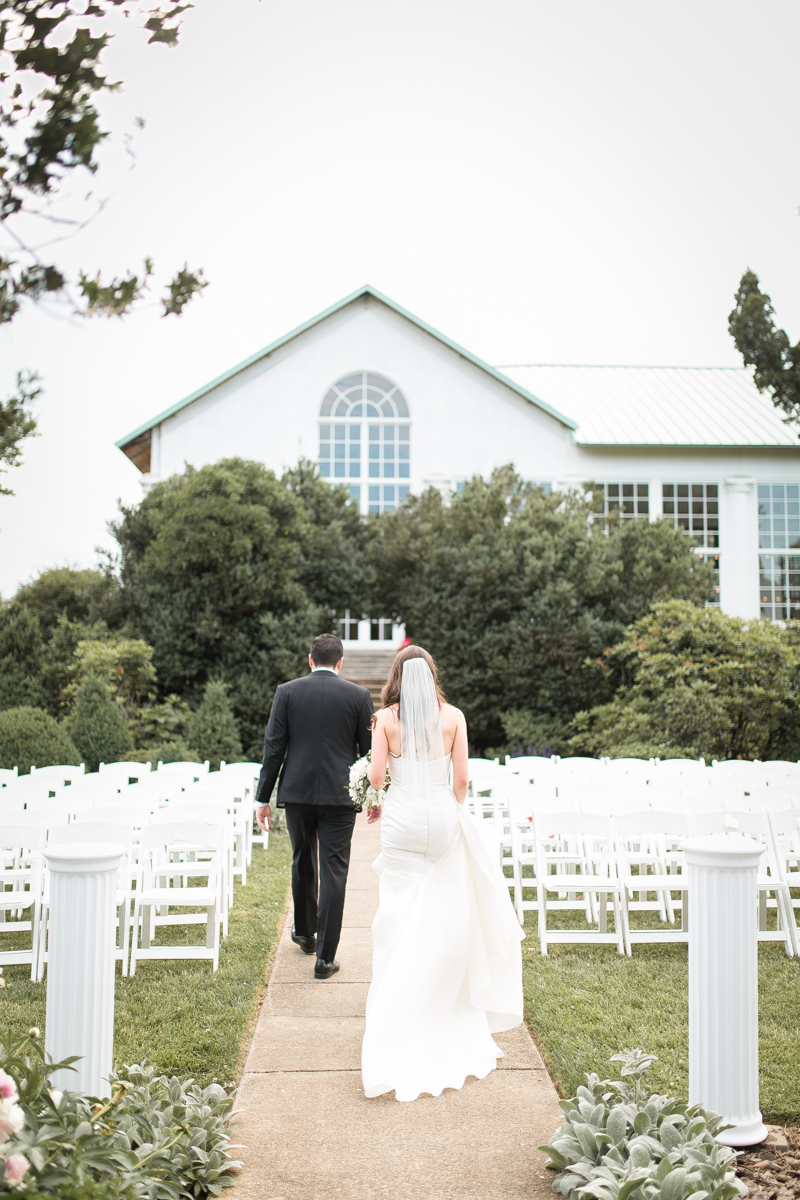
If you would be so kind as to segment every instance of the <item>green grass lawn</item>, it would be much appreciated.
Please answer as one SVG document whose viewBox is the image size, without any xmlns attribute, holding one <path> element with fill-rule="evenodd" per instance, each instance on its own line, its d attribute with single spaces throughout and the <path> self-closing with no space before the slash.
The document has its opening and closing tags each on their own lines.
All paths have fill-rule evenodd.
<svg viewBox="0 0 800 1200">
<path fill-rule="evenodd" d="M 291 851 L 287 834 L 272 834 L 267 852 L 256 846 L 246 888 L 236 883 L 235 902 L 230 914 L 228 937 L 221 942 L 219 971 L 213 975 L 210 962 L 174 961 L 139 962 L 135 977 L 123 979 L 117 967 L 114 1058 L 116 1064 L 140 1062 L 145 1057 L 162 1072 L 193 1076 L 204 1084 L 214 1081 L 227 1085 L 237 1079 L 243 1065 L 242 1052 L 274 951 L 278 926 L 284 911 L 290 877 Z M 44 1033 L 46 982 L 31 983 L 29 966 L 6 966 L 4 973 L 6 988 L 0 991 L 0 1029 L 16 1034 L 36 1024 Z M 157 942 L 204 944 L 205 926 L 159 929 Z"/>
<path fill-rule="evenodd" d="M 646 1076 L 652 1089 L 686 1097 L 688 1085 L 688 1049 L 687 946 L 678 944 L 634 945 L 631 959 L 618 955 L 614 946 L 550 945 L 545 959 L 540 956 L 535 913 L 526 913 L 526 940 L 523 944 L 523 979 L 527 1022 L 562 1096 L 573 1095 L 587 1072 L 594 1071 L 602 1077 L 615 1077 L 616 1066 L 607 1060 L 617 1051 L 638 1046 L 659 1057 Z M 775 1121 L 800 1120 L 800 961 L 787 958 L 781 944 L 768 943 L 759 945 L 759 974 L 761 1106 L 766 1120 Z M 560 912 L 547 921 L 553 927 L 581 922 L 579 916 Z M 640 924 L 639 914 L 632 914 L 632 924 Z"/>
</svg>

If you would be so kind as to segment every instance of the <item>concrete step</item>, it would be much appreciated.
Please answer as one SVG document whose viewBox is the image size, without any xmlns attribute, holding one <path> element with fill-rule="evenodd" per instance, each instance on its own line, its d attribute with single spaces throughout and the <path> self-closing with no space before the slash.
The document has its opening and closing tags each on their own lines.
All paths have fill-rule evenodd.
<svg viewBox="0 0 800 1200">
<path fill-rule="evenodd" d="M 342 677 L 367 688 L 376 707 L 380 707 L 380 694 L 394 660 L 396 651 L 392 650 L 352 649 L 345 649 L 343 666 L 341 672 Z"/>
</svg>

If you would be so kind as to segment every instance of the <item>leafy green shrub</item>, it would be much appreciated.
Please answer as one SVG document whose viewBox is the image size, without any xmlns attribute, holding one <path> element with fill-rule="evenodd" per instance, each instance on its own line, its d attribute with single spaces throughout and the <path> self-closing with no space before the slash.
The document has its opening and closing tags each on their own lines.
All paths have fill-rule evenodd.
<svg viewBox="0 0 800 1200">
<path fill-rule="evenodd" d="M 732 1200 L 747 1193 L 747 1188 L 734 1174 L 735 1152 L 715 1141 L 715 1135 L 728 1127 L 720 1115 L 669 1097 L 645 1092 L 641 1078 L 655 1059 L 638 1049 L 614 1055 L 610 1061 L 622 1062 L 622 1081 L 600 1080 L 596 1074 L 587 1074 L 587 1087 L 579 1087 L 576 1096 L 559 1103 L 567 1119 L 542 1150 L 550 1157 L 549 1168 L 558 1171 L 552 1190 L 574 1200 L 683 1200 L 691 1195 L 697 1200 Z"/>
<path fill-rule="evenodd" d="M 49 1078 L 53 1071 L 68 1066 L 74 1058 L 58 1064 L 47 1063 L 37 1030 L 26 1037 L 0 1046 L 1 1085 L 13 1080 L 19 1096 L 3 1103 L 18 1105 L 23 1120 L 14 1120 L 15 1131 L 1 1149 L 4 1158 L 22 1154 L 29 1167 L 25 1180 L 33 1194 L 68 1200 L 176 1200 L 217 1195 L 234 1184 L 231 1171 L 241 1164 L 229 1158 L 227 1124 L 234 1101 L 216 1084 L 202 1090 L 193 1080 L 159 1077 L 145 1064 L 129 1067 L 111 1079 L 112 1099 L 99 1100 L 77 1092 L 52 1090 Z"/>
<path fill-rule="evenodd" d="M 63 725 L 59 724 L 54 718 L 39 708 L 25 706 L 0 711 L 0 767 L 7 768 L 19 767 L 20 774 L 29 773 L 32 764 L 38 767 L 63 764 L 78 764 L 82 761 L 79 751 Z"/>
<path fill-rule="evenodd" d="M 598 531 L 598 495 L 548 494 L 524 481 L 510 466 L 495 471 L 490 480 L 471 479 L 462 494 L 446 503 L 434 488 L 379 518 L 370 551 L 377 579 L 371 611 L 394 615 L 405 623 L 408 634 L 437 658 L 447 696 L 465 712 L 471 741 L 480 752 L 504 739 L 500 716 L 513 710 L 528 712 L 547 729 L 566 726 L 578 711 L 611 699 L 614 688 L 592 662 L 623 637 L 627 626 L 644 615 L 653 601 L 679 597 L 704 603 L 711 598 L 711 568 L 697 560 L 693 541 L 664 520 L 652 523 L 603 517 Z"/>
<path fill-rule="evenodd" d="M 233 762 L 242 760 L 242 747 L 237 723 L 227 698 L 227 685 L 221 681 L 211 680 L 206 685 L 203 700 L 198 710 L 188 719 L 186 737 L 189 744 L 196 748 L 202 761 L 209 759 L 212 770 L 218 770 L 220 761 Z"/>
<path fill-rule="evenodd" d="M 800 688 L 800 623 L 792 621 L 782 627 L 767 621 L 744 621 L 711 608 L 703 609 L 682 600 L 653 604 L 651 611 L 626 630 L 624 638 L 597 661 L 596 668 L 617 690 L 612 701 L 576 715 L 572 752 L 605 754 L 614 757 L 703 757 L 707 759 L 800 759 L 800 729 L 796 717 Z"/>
<path fill-rule="evenodd" d="M 106 763 L 128 759 L 133 749 L 133 739 L 120 709 L 111 698 L 108 687 L 104 681 L 96 677 L 89 677 L 77 692 L 74 712 L 69 721 L 69 731 L 82 756 L 88 771 L 96 771 L 100 762 Z"/>
</svg>

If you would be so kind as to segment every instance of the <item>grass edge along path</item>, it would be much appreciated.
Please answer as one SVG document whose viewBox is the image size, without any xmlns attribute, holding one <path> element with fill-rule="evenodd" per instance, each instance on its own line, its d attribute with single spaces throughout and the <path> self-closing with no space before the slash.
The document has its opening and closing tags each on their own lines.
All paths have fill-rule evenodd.
<svg viewBox="0 0 800 1200">
<path fill-rule="evenodd" d="M 635 944 L 631 958 L 620 957 L 612 945 L 550 944 L 547 958 L 540 955 L 534 913 L 526 913 L 526 936 L 523 947 L 523 981 L 526 1022 L 561 1097 L 571 1096 L 585 1080 L 585 1073 L 595 1071 L 602 1077 L 615 1077 L 615 1065 L 608 1061 L 615 1052 L 639 1046 L 659 1058 L 647 1074 L 651 1090 L 686 1098 L 688 1087 L 688 973 L 686 944 Z M 759 944 L 759 1031 L 760 1103 L 765 1120 L 775 1123 L 800 1121 L 800 961 L 787 957 L 780 944 Z"/>
<path fill-rule="evenodd" d="M 235 883 L 235 903 L 230 913 L 228 937 L 221 942 L 219 970 L 213 975 L 210 962 L 181 960 L 139 962 L 134 978 L 122 978 L 120 964 L 116 965 L 114 1064 L 141 1062 L 145 1058 L 162 1073 L 191 1076 L 204 1086 L 214 1081 L 227 1086 L 237 1082 L 267 983 L 285 911 L 290 880 L 291 850 L 286 832 L 271 834 L 267 851 L 255 846 L 247 886 Z M 15 1034 L 34 1026 L 45 1029 L 46 976 L 42 983 L 32 983 L 28 966 L 6 966 L 4 972 L 5 988 L 0 991 L 0 1030 Z M 174 944 L 204 942 L 205 926 L 164 928 L 158 939 Z"/>
</svg>

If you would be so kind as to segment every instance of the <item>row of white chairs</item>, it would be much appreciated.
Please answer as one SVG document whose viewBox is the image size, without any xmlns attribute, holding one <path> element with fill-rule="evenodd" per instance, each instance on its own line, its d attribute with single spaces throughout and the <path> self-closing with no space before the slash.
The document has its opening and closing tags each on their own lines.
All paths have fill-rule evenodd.
<svg viewBox="0 0 800 1200">
<path fill-rule="evenodd" d="M 108 772 L 63 778 L 63 767 L 50 779 L 56 787 L 44 789 L 27 775 L 0 791 L 0 918 L 0 933 L 31 931 L 30 950 L 0 950 L 0 963 L 31 963 L 31 978 L 41 979 L 47 954 L 48 873 L 43 860 L 44 849 L 64 842 L 113 841 L 123 846 L 126 858 L 118 881 L 118 951 L 124 974 L 133 973 L 139 958 L 210 958 L 217 970 L 220 932 L 226 936 L 236 874 L 245 885 L 252 852 L 252 814 L 259 764 L 231 764 L 221 772 L 197 771 L 197 764 L 171 764 L 132 783 L 125 772 L 142 764 L 121 763 L 115 781 Z M 206 948 L 153 944 L 157 926 L 203 923 L 207 925 Z M 187 905 L 205 912 L 174 912 Z M 204 887 L 198 886 L 197 878 L 207 878 Z M 29 909 L 30 920 L 20 920 Z"/>
<path fill-rule="evenodd" d="M 528 814 L 511 806 L 505 817 L 496 815 L 484 824 L 495 841 L 503 865 L 512 868 L 509 884 L 520 923 L 528 910 L 537 910 L 541 953 L 546 955 L 549 942 L 611 942 L 621 953 L 630 954 L 633 943 L 688 940 L 687 898 L 688 879 L 683 866 L 682 842 L 689 837 L 713 833 L 753 837 L 765 847 L 758 877 L 758 939 L 783 942 L 787 955 L 800 954 L 800 945 L 794 912 L 800 905 L 800 896 L 792 896 L 791 889 L 800 889 L 800 812 L 796 808 L 780 812 L 727 811 L 685 812 L 647 810 L 613 815 L 540 808 Z M 586 928 L 548 929 L 547 913 L 563 909 L 579 910 L 585 915 Z M 640 929 L 630 927 L 630 912 L 652 910 L 668 928 Z M 608 898 L 614 905 L 615 932 L 607 932 Z M 778 929 L 768 930 L 767 909 L 775 909 Z M 681 928 L 675 928 L 675 910 L 681 910 Z"/>
<path fill-rule="evenodd" d="M 118 934 L 116 955 L 124 975 L 135 973 L 137 960 L 144 958 L 209 959 L 217 971 L 220 941 L 227 927 L 225 828 L 221 821 L 181 819 L 175 812 L 172 820 L 159 820 L 139 831 L 135 840 L 133 824 L 121 822 L 92 822 L 59 827 L 48 831 L 46 846 L 54 850 L 65 844 L 103 843 L 119 845 L 124 855 L 117 877 L 116 901 Z M 31 947 L 27 950 L 16 949 L 0 952 L 1 963 L 31 963 L 31 979 L 42 980 L 47 956 L 48 920 L 50 901 L 50 873 L 44 864 L 45 830 L 29 825 L 3 828 L 0 910 L 0 932 L 31 932 Z M 153 944 L 154 931 L 157 925 L 191 925 L 206 923 L 206 947 Z M 175 912 L 175 908 L 196 910 L 200 906 L 205 912 Z M 27 910 L 31 912 L 28 920 L 18 919 Z M 203 887 L 192 881 L 205 878 Z M 8 920 L 10 910 L 17 919 Z"/>
<path fill-rule="evenodd" d="M 557 757 L 521 756 L 507 757 L 502 765 L 499 760 L 469 759 L 470 780 L 477 785 L 498 775 L 517 774 L 527 782 L 590 781 L 597 784 L 634 780 L 651 785 L 666 784 L 679 781 L 684 784 L 718 786 L 735 779 L 744 785 L 767 786 L 800 782 L 800 764 L 786 760 L 774 760 L 762 762 L 741 760 L 715 761 L 708 767 L 703 760 L 681 759 L 599 759 L 580 757 L 561 759 Z"/>
</svg>

